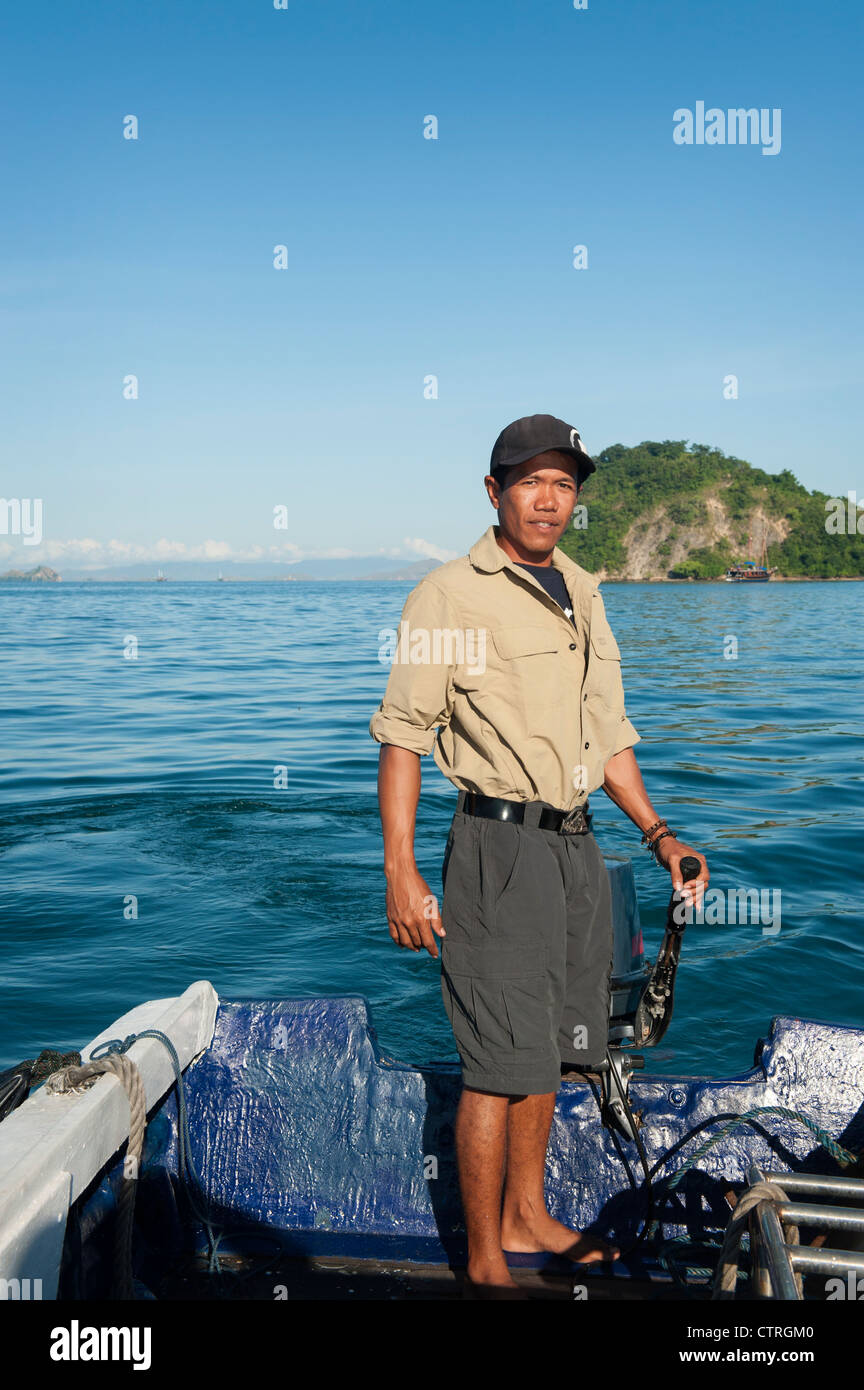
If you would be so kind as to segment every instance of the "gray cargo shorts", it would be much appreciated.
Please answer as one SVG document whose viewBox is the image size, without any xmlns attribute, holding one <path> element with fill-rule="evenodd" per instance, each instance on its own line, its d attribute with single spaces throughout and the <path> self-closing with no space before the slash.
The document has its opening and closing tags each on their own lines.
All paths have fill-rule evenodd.
<svg viewBox="0 0 864 1390">
<path fill-rule="evenodd" d="M 545 1094 L 559 1090 L 562 1062 L 591 1068 L 604 1059 L 608 1038 L 613 941 L 611 894 L 603 857 L 592 833 L 573 835 L 465 814 L 457 809 L 450 828 L 442 871 L 442 995 L 461 1060 L 464 1086 L 506 1095 Z M 531 821 L 546 803 L 535 802 L 526 817 Z"/>
</svg>

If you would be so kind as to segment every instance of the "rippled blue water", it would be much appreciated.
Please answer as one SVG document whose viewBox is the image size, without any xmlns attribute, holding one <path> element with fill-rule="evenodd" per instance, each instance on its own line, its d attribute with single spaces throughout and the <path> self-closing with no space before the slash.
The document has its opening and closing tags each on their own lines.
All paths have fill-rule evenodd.
<svg viewBox="0 0 864 1390">
<path fill-rule="evenodd" d="M 224 997 L 359 992 L 369 997 L 384 1051 L 410 1062 L 455 1057 L 439 994 L 437 963 L 397 950 L 386 931 L 375 784 L 378 752 L 366 729 L 388 674 L 377 660 L 379 629 L 396 624 L 408 586 L 397 583 L 0 585 L 4 750 L 0 772 L 0 857 L 3 924 L 0 1065 L 9 1065 L 47 1045 L 79 1046 L 136 1002 L 177 993 L 195 978 L 209 978 Z M 773 937 L 748 924 L 691 928 L 685 940 L 674 1024 L 647 1064 L 655 1070 L 723 1075 L 746 1069 L 774 1014 L 788 1013 L 861 1026 L 864 1022 L 861 818 L 862 588 L 855 583 L 787 583 L 747 590 L 731 585 L 607 585 L 606 607 L 624 653 L 628 711 L 644 739 L 637 751 L 654 804 L 709 857 L 715 886 L 782 889 L 782 930 Z M 668 896 L 668 877 L 649 862 L 630 823 L 598 792 L 595 829 L 605 850 L 633 854 L 648 951 L 656 948 Z M 427 758 L 418 828 L 418 859 L 435 893 L 455 792 Z M 138 897 L 138 920 L 124 921 L 124 899 Z M 738 638 L 738 659 L 724 659 L 726 637 Z M 128 635 L 138 638 L 137 660 L 123 657 Z M 287 768 L 287 789 L 273 788 L 277 766 Z"/>
</svg>

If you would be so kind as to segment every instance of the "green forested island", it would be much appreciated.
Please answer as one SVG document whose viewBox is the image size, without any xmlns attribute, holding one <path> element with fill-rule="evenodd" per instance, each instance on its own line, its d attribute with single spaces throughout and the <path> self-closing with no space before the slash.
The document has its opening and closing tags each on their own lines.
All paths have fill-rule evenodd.
<svg viewBox="0 0 864 1390">
<path fill-rule="evenodd" d="M 864 579 L 864 505 L 818 491 L 809 492 L 788 469 L 773 475 L 709 445 L 667 440 L 661 442 L 645 441 L 631 448 L 616 443 L 595 455 L 599 469 L 588 478 L 571 526 L 558 544 L 582 567 L 602 580 L 709 580 L 721 578 L 729 566 L 746 560 L 763 561 L 779 579 Z M 168 578 L 199 580 L 221 578 L 244 579 L 418 579 L 440 563 L 432 559 L 393 565 L 392 572 L 381 570 L 380 555 L 363 565 L 345 560 L 323 560 L 324 573 L 286 573 L 286 565 L 249 562 L 177 562 Z M 72 579 L 112 580 L 153 580 L 152 564 L 143 563 L 121 568 L 107 567 L 71 574 Z M 61 576 L 44 563 L 26 571 L 14 569 L 0 575 L 0 581 L 58 582 Z"/>
<path fill-rule="evenodd" d="M 579 499 L 586 511 L 574 515 L 574 524 L 560 541 L 561 548 L 585 569 L 607 579 L 717 579 L 732 563 L 752 559 L 758 563 L 765 543 L 768 567 L 776 568 L 777 578 L 855 578 L 864 576 L 864 534 L 847 534 L 859 522 L 864 527 L 864 514 L 852 503 L 852 520 L 827 493 L 808 491 L 787 468 L 775 476 L 710 446 L 679 441 L 644 442 L 631 448 L 616 444 L 595 455 L 599 470 L 589 478 Z"/>
</svg>

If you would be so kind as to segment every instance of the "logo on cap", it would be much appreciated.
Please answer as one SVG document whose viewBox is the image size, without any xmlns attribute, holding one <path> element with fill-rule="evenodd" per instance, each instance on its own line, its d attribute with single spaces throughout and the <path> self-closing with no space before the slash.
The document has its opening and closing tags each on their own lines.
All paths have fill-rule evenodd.
<svg viewBox="0 0 864 1390">
<path fill-rule="evenodd" d="M 581 439 L 578 431 L 573 427 L 570 431 L 570 441 L 571 447 L 581 452 L 585 452 L 584 448 L 581 443 Z"/>
</svg>

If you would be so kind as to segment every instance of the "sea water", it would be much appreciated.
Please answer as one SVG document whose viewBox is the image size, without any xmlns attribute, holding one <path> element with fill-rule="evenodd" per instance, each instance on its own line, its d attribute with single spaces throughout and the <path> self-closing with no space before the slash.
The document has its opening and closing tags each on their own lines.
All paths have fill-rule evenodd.
<svg viewBox="0 0 864 1390">
<path fill-rule="evenodd" d="M 367 725 L 387 683 L 379 633 L 397 625 L 408 586 L 402 582 L 0 584 L 3 755 L 0 761 L 0 892 L 2 899 L 0 1066 L 9 1066 L 47 1046 L 78 1048 L 138 1001 L 176 995 L 195 979 L 208 978 L 223 998 L 364 994 L 384 1053 L 412 1064 L 456 1058 L 439 994 L 439 964 L 397 948 L 387 932 L 376 790 L 377 753 Z M 721 584 L 607 584 L 606 607 L 622 651 L 628 713 L 643 738 L 636 750 L 653 803 L 688 842 L 708 855 L 714 889 L 781 893 L 779 930 L 753 920 L 693 924 L 685 934 L 673 1022 L 660 1048 L 646 1054 L 647 1070 L 729 1076 L 749 1069 L 756 1042 L 780 1013 L 864 1027 L 864 950 L 862 946 L 862 587 L 855 583 L 774 583 L 753 589 Z M 592 797 L 597 838 L 606 852 L 632 855 L 648 955 L 657 951 L 670 890 L 668 876 L 650 860 L 630 822 L 598 791 Z M 418 820 L 416 857 L 433 893 L 440 894 L 440 864 L 456 792 L 427 757 Z"/>
</svg>

